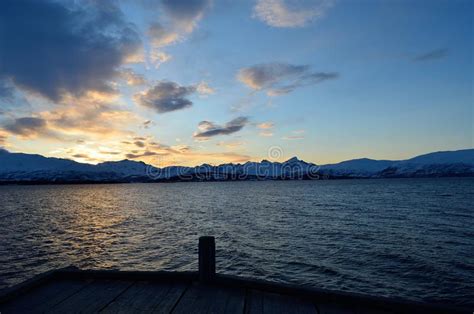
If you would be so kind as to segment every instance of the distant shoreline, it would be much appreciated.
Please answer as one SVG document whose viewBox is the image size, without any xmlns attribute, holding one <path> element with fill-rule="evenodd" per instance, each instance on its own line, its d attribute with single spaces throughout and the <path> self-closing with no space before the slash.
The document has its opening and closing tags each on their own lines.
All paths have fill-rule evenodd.
<svg viewBox="0 0 474 314">
<path fill-rule="evenodd" d="M 425 154 L 401 161 L 375 160 L 364 158 L 345 161 L 337 164 L 321 165 L 306 162 L 295 157 L 289 159 L 283 162 L 264 160 L 260 162 L 247 162 L 243 164 L 225 164 L 217 165 L 203 164 L 195 167 L 171 166 L 160 168 L 138 161 L 128 160 L 105 162 L 95 165 L 78 163 L 72 160 L 46 157 L 38 155 L 19 153 L 11 153 L 5 150 L 0 150 L 0 185 L 88 184 L 106 184 L 139 182 L 146 183 L 244 181 L 285 180 L 306 180 L 392 178 L 425 178 L 448 177 L 474 177 L 474 148 L 464 150 L 437 152 Z"/>
<path fill-rule="evenodd" d="M 345 180 L 372 180 L 395 179 L 432 179 L 455 178 L 474 178 L 474 174 L 454 174 L 456 175 L 434 176 L 408 176 L 386 177 L 327 177 L 319 179 L 276 179 L 272 178 L 268 179 L 244 179 L 240 180 L 238 179 L 220 180 L 216 179 L 202 180 L 193 179 L 189 180 L 172 179 L 148 180 L 121 180 L 99 181 L 90 180 L 68 181 L 50 181 L 44 180 L 30 181 L 26 180 L 20 181 L 0 181 L 0 186 L 25 186 L 29 185 L 33 186 L 46 185 L 94 185 L 117 184 L 127 184 L 140 183 L 144 184 L 153 183 L 188 183 L 193 182 L 197 183 L 214 182 L 243 182 L 288 181 L 314 181 Z"/>
</svg>

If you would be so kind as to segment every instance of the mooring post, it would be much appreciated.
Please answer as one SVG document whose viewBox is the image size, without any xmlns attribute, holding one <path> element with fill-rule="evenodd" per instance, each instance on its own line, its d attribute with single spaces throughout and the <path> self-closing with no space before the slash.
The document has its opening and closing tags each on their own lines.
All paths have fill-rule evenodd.
<svg viewBox="0 0 474 314">
<path fill-rule="evenodd" d="M 209 282 L 213 280 L 216 272 L 215 269 L 215 238 L 211 236 L 204 236 L 199 238 L 199 280 L 202 282 Z"/>
</svg>

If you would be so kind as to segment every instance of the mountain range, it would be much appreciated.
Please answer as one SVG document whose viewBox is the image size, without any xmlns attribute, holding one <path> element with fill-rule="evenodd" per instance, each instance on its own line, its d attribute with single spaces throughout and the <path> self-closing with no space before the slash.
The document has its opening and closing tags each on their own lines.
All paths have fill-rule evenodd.
<svg viewBox="0 0 474 314">
<path fill-rule="evenodd" d="M 100 163 L 96 165 L 81 163 L 66 159 L 46 157 L 36 154 L 14 153 L 0 148 L 0 183 L 5 184 L 77 183 L 153 182 L 200 181 L 257 180 L 327 179 L 354 178 L 398 178 L 423 177 L 474 176 L 474 149 L 437 152 L 421 155 L 410 159 L 394 161 L 388 160 L 376 160 L 364 158 L 345 161 L 334 164 L 318 165 L 306 162 L 294 157 L 284 162 L 273 162 L 266 160 L 259 162 L 249 162 L 242 164 L 227 163 L 216 166 L 205 164 L 196 167 L 174 166 L 160 168 L 152 166 L 140 161 L 126 160 Z"/>
</svg>

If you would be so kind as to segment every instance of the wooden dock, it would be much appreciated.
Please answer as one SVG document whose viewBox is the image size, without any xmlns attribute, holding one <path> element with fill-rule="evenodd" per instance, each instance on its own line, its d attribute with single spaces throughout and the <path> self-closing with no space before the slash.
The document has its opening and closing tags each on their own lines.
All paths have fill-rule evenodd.
<svg viewBox="0 0 474 314">
<path fill-rule="evenodd" d="M 331 314 L 353 313 L 472 313 L 471 310 L 367 296 L 363 295 L 297 287 L 216 274 L 215 269 L 215 246 L 213 237 L 202 237 L 199 246 L 199 272 L 147 272 L 82 270 L 72 267 L 47 272 L 10 289 L 0 297 L 0 313 L 127 313 L 283 313 L 307 313 Z"/>
</svg>

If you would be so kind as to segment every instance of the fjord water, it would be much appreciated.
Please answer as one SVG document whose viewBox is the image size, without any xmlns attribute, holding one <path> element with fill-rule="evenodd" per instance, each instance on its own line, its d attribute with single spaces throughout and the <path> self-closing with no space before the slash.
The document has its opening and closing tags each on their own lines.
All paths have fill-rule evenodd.
<svg viewBox="0 0 474 314">
<path fill-rule="evenodd" d="M 221 182 L 158 184 L 0 186 L 0 289 L 49 269 L 73 265 L 85 268 L 135 270 L 197 270 L 197 238 L 202 235 L 215 235 L 217 243 L 217 272 L 314 287 L 461 305 L 473 305 L 474 279 L 474 178 L 449 178 L 445 179 L 399 179 L 316 181 Z"/>
</svg>

